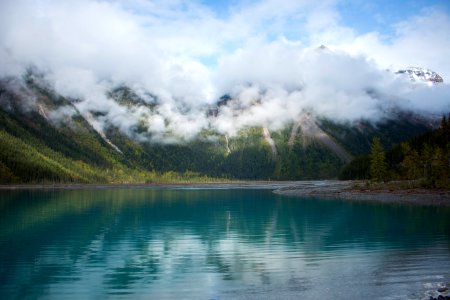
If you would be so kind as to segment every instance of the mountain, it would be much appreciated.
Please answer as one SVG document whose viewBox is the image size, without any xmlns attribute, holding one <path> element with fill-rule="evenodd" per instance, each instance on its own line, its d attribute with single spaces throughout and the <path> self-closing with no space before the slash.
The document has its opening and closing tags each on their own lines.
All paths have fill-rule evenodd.
<svg viewBox="0 0 450 300">
<path fill-rule="evenodd" d="M 440 75 L 433 71 L 428 69 L 426 69 L 419 67 L 407 67 L 409 68 L 399 70 L 395 73 L 398 74 L 403 74 L 408 75 L 411 80 L 415 82 L 426 82 L 431 84 L 442 83 L 443 83 L 443 79 Z"/>
<path fill-rule="evenodd" d="M 3 78 L 0 82 L 0 183 L 72 182 L 113 183 L 170 181 L 179 180 L 209 180 L 213 178 L 290 180 L 336 178 L 343 168 L 356 156 L 368 154 L 373 136 L 380 136 L 385 147 L 389 148 L 407 139 L 424 133 L 436 126 L 436 118 L 425 117 L 409 112 L 394 110 L 387 112 L 385 118 L 377 123 L 365 120 L 353 122 L 340 122 L 305 111 L 294 121 L 275 131 L 266 126 L 244 126 L 234 135 L 222 134 L 214 128 L 203 129 L 194 137 L 167 136 L 163 139 L 154 136 L 146 130 L 154 124 L 143 118 L 126 130 L 106 117 L 106 113 L 102 108 L 80 111 L 78 99 L 61 96 L 38 72 L 29 71 L 23 78 Z M 163 108 L 159 98 L 150 93 L 139 93 L 123 84 L 107 92 L 107 97 L 113 100 L 118 110 L 150 113 Z M 220 116 L 225 106 L 233 115 L 243 108 L 232 97 L 225 95 L 207 109 L 203 110 L 213 121 Z M 260 103 L 255 101 L 249 104 L 257 108 Z"/>
</svg>

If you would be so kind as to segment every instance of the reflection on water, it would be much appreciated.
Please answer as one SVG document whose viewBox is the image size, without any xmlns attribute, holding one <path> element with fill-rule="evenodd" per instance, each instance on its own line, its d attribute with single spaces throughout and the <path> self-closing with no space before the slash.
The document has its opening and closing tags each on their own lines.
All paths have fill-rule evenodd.
<svg viewBox="0 0 450 300">
<path fill-rule="evenodd" d="M 266 190 L 198 190 L 113 189 L 107 190 L 39 191 L 0 191 L 0 298 L 62 298 L 85 299 L 121 296 L 148 299 L 316 299 L 322 297 L 333 299 L 369 298 L 376 299 L 419 299 L 439 284 L 450 281 L 450 210 L 444 208 L 354 203 L 326 200 L 288 198 L 277 196 Z"/>
</svg>

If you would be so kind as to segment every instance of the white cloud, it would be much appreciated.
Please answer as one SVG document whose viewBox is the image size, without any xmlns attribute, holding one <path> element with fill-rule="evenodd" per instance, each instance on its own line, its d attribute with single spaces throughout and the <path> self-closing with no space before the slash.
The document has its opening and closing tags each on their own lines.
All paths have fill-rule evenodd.
<svg viewBox="0 0 450 300">
<path fill-rule="evenodd" d="M 377 61 L 382 66 L 389 68 L 403 68 L 407 66 L 418 66 L 431 69 L 438 73 L 449 81 L 450 79 L 450 61 L 448 58 L 448 49 L 450 49 L 450 16 L 442 11 L 433 9 L 424 11 L 422 15 L 413 17 L 400 23 L 393 25 L 395 29 L 395 36 L 391 37 L 387 37 L 375 32 L 371 32 L 360 36 L 356 36 L 342 43 L 335 41 L 339 47 L 353 53 L 363 53 Z"/>
<path fill-rule="evenodd" d="M 441 113 L 449 110 L 450 92 L 447 84 L 434 87 L 414 87 L 383 69 L 416 65 L 432 69 L 450 81 L 450 62 L 447 57 L 450 46 L 450 16 L 444 12 L 431 9 L 395 25 L 395 35 L 390 37 L 374 32 L 358 35 L 356 30 L 342 25 L 336 5 L 339 1 L 324 1 L 319 4 L 310 1 L 282 0 L 245 1 L 220 14 L 196 1 L 149 1 L 139 0 L 111 1 L 77 0 L 59 1 L 43 0 L 39 1 L 7 0 L 0 2 L 0 76 L 19 75 L 31 64 L 46 73 L 46 77 L 60 94 L 82 100 L 76 105 L 81 112 L 102 111 L 106 113 L 101 124 L 114 124 L 127 133 L 143 119 L 148 124 L 152 135 L 160 139 L 172 134 L 189 138 L 202 129 L 212 126 L 223 132 L 233 133 L 243 126 L 266 125 L 272 128 L 279 128 L 288 122 L 293 121 L 305 110 L 340 120 L 352 120 L 360 118 L 378 120 L 387 108 L 394 106 L 417 110 L 423 113 Z M 122 107 L 106 96 L 106 91 L 123 84 L 156 95 L 162 104 L 154 113 L 147 108 L 129 109 Z M 218 119 L 207 118 L 206 107 L 227 92 L 236 99 L 233 103 L 221 108 Z M 331 50 L 314 50 L 321 44 L 327 45 Z"/>
</svg>

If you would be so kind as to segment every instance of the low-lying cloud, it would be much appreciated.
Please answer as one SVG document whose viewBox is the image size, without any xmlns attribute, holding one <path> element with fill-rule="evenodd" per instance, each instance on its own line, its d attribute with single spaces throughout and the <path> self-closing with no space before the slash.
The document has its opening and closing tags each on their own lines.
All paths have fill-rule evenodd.
<svg viewBox="0 0 450 300">
<path fill-rule="evenodd" d="M 430 9 L 401 23 L 392 25 L 395 33 L 388 41 L 375 31 L 358 35 L 353 29 L 340 25 L 336 4 L 340 1 L 326 1 L 320 5 L 314 5 L 309 1 L 267 1 L 258 1 L 232 7 L 222 15 L 197 2 L 165 1 L 50 1 L 20 1 L 1 1 L 0 10 L 0 77 L 21 76 L 30 65 L 43 72 L 46 79 L 58 93 L 75 101 L 76 109 L 88 118 L 93 111 L 103 112 L 95 121 L 98 128 L 114 125 L 129 134 L 141 138 L 151 137 L 155 140 L 189 139 L 201 131 L 211 129 L 232 135 L 245 126 L 265 126 L 276 130 L 290 122 L 295 122 L 302 113 L 309 112 L 339 121 L 369 120 L 376 121 L 384 117 L 387 111 L 398 108 L 429 115 L 450 112 L 450 87 L 445 81 L 450 79 L 448 52 L 450 48 L 450 16 L 444 12 Z M 444 77 L 444 84 L 430 86 L 411 82 L 408 77 L 394 74 L 395 70 L 410 65 L 429 67 Z M 132 107 L 122 106 L 107 95 L 117 86 L 128 86 L 149 103 L 157 99 L 158 105 L 152 109 L 144 105 Z M 218 99 L 225 94 L 233 99 L 218 108 L 215 114 L 210 113 Z M 147 131 L 136 135 L 135 128 L 143 124 Z M 60 109 L 54 117 L 74 110 Z M 289 39 L 284 36 L 295 32 L 298 37 Z"/>
</svg>

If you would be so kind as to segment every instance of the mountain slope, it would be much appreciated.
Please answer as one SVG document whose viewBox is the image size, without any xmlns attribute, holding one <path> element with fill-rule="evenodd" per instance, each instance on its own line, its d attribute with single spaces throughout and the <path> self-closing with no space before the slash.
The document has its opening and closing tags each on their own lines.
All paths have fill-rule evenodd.
<svg viewBox="0 0 450 300">
<path fill-rule="evenodd" d="M 123 132 L 118 125 L 104 121 L 105 112 L 101 110 L 91 110 L 81 113 L 77 107 L 77 99 L 69 99 L 59 95 L 36 74 L 27 74 L 23 79 L 4 79 L 0 81 L 0 181 L 4 183 L 15 182 L 135 182 L 169 181 L 175 178 L 193 180 L 205 176 L 217 178 L 290 180 L 336 178 L 346 164 L 352 157 L 368 153 L 372 136 L 380 136 L 387 149 L 408 138 L 424 133 L 435 125 L 429 119 L 402 112 L 391 113 L 384 121 L 376 125 L 364 120 L 354 123 L 340 123 L 305 112 L 298 117 L 297 121 L 277 130 L 272 130 L 265 126 L 242 127 L 236 135 L 229 136 L 212 130 L 204 130 L 192 139 L 154 141 L 145 128 L 153 125 L 144 118 L 129 132 Z M 126 86 L 121 86 L 108 93 L 121 109 L 152 112 L 161 108 L 157 98 L 151 95 L 145 100 Z M 217 118 L 221 107 L 226 106 L 240 108 L 231 97 L 222 97 L 217 106 L 210 109 L 210 118 Z M 252 105 L 260 105 L 257 100 Z"/>
<path fill-rule="evenodd" d="M 4 168 L 12 173 L 2 182 L 40 182 L 44 181 L 53 182 L 103 182 L 126 181 L 138 171 L 138 166 L 115 151 L 98 134 L 83 117 L 77 114 L 63 123 L 55 123 L 48 119 L 44 111 L 50 111 L 50 107 L 60 105 L 61 97 L 56 101 L 41 91 L 32 88 L 33 85 L 21 86 L 19 91 L 25 91 L 35 97 L 34 107 L 19 105 L 26 99 L 6 82 L 2 82 L 0 89 L 1 108 L 0 113 L 0 136 L 1 144 L 0 159 Z M 125 175 L 126 172 L 133 175 Z"/>
<path fill-rule="evenodd" d="M 408 140 L 386 151 L 386 159 L 387 171 L 383 179 L 384 181 L 401 179 L 404 180 L 409 180 L 410 187 L 417 186 L 415 187 L 424 186 L 430 188 L 448 188 L 450 185 L 449 181 L 450 169 L 449 163 L 450 151 L 450 121 L 444 116 L 439 127 L 439 128 Z M 371 159 L 369 155 L 358 157 L 345 167 L 339 177 L 344 180 L 351 179 L 371 179 Z"/>
</svg>

